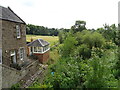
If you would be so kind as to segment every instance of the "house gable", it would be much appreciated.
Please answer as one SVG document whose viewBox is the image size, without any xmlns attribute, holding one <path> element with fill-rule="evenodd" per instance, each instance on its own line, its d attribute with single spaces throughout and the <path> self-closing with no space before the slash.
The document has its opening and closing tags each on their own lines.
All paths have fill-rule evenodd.
<svg viewBox="0 0 120 90">
<path fill-rule="evenodd" d="M 16 14 L 10 9 L 10 7 L 7 8 L 0 6 L 0 12 L 3 12 L 1 13 L 0 14 L 0 18 L 1 20 L 5 20 L 14 22 L 21 23 L 25 24 L 25 22 Z"/>
</svg>

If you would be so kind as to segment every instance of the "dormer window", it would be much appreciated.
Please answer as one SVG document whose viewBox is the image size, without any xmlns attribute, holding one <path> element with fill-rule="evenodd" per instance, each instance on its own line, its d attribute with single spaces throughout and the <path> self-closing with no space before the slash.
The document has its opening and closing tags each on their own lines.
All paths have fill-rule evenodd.
<svg viewBox="0 0 120 90">
<path fill-rule="evenodd" d="M 20 31 L 20 26 L 18 25 L 16 25 L 16 30 L 17 38 L 19 38 L 21 37 L 20 34 L 21 36 Z"/>
</svg>

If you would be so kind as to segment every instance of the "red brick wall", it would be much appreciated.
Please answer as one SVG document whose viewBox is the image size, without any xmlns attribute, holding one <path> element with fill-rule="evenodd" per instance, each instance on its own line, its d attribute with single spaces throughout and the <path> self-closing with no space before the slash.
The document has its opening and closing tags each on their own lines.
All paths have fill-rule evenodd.
<svg viewBox="0 0 120 90">
<path fill-rule="evenodd" d="M 49 57 L 49 51 L 47 51 L 47 52 L 43 54 L 43 63 L 48 61 Z"/>
<path fill-rule="evenodd" d="M 27 56 L 31 55 L 30 54 L 30 47 L 27 46 Z"/>
<path fill-rule="evenodd" d="M 38 58 L 39 62 L 44 63 L 46 63 L 48 61 L 49 57 L 49 51 L 46 52 L 42 54 L 38 53 L 34 53 L 34 56 L 35 54 Z"/>
</svg>

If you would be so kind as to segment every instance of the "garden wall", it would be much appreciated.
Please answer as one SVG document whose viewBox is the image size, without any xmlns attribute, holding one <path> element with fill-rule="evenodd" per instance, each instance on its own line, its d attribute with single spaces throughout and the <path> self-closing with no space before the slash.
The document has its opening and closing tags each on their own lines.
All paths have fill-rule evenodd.
<svg viewBox="0 0 120 90">
<path fill-rule="evenodd" d="M 20 71 L 13 68 L 11 68 L 5 65 L 2 65 L 2 88 L 10 88 L 12 85 L 17 83 L 18 82 L 27 75 L 28 76 L 31 76 L 27 74 L 30 74 L 35 73 L 38 68 L 36 68 L 40 65 L 38 65 L 38 61 L 36 61 L 34 62 L 25 68 L 24 68 L 21 70 Z M 30 77 L 26 77 L 28 78 Z"/>
</svg>

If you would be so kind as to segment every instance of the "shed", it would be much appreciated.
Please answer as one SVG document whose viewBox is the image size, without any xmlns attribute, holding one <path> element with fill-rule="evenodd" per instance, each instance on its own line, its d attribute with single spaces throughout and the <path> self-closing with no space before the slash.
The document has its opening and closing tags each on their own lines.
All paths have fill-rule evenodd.
<svg viewBox="0 0 120 90">
<path fill-rule="evenodd" d="M 38 60 L 42 63 L 44 63 L 48 61 L 49 57 L 49 53 L 50 47 L 49 46 L 49 42 L 46 41 L 42 39 L 39 39 L 35 40 L 27 44 L 28 48 L 28 56 L 34 55 L 37 56 Z"/>
</svg>

